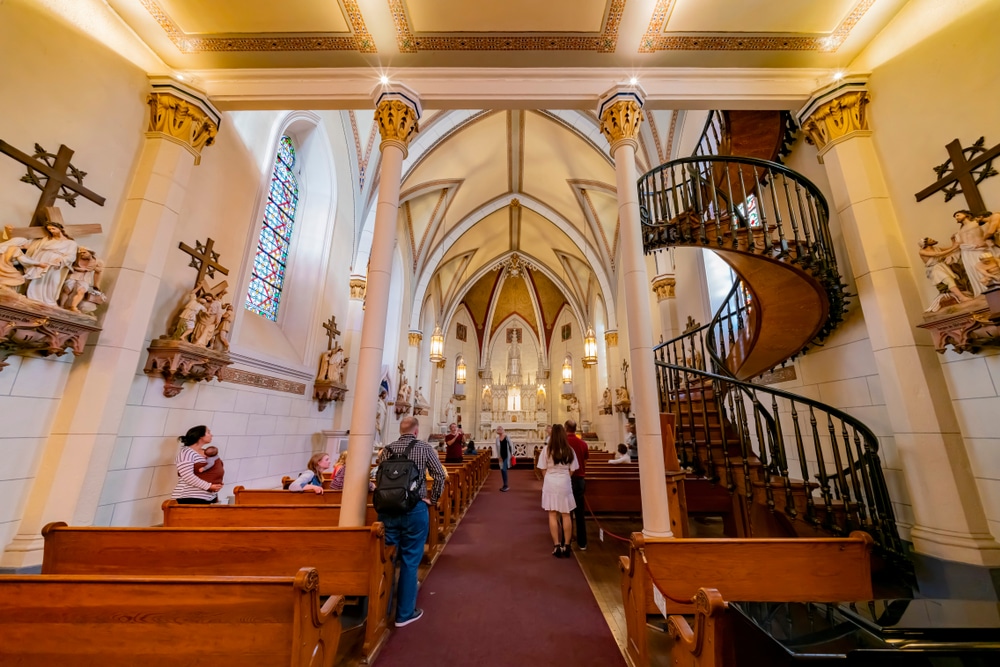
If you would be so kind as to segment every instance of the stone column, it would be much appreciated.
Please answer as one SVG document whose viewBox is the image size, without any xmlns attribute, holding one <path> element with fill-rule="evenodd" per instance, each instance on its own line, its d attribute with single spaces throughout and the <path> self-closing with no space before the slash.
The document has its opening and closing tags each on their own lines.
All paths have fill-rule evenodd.
<svg viewBox="0 0 1000 667">
<path fill-rule="evenodd" d="M 657 298 L 661 329 L 664 341 L 668 341 L 680 335 L 681 331 L 678 320 L 675 290 L 676 282 L 675 277 L 671 274 L 662 274 L 653 278 L 652 289 Z"/>
<path fill-rule="evenodd" d="M 919 339 L 911 323 L 920 320 L 920 300 L 899 225 L 889 194 L 865 111 L 870 100 L 864 79 L 847 79 L 817 92 L 798 115 L 809 142 L 816 145 L 830 181 L 833 204 L 839 215 L 893 431 L 897 455 L 912 504 L 914 521 L 911 538 L 917 552 L 949 560 L 992 566 L 1000 564 L 1000 548 L 991 535 L 937 354 L 923 334 Z"/>
<path fill-rule="evenodd" d="M 357 274 L 351 274 L 349 282 L 350 295 L 348 305 L 348 311 L 344 331 L 343 345 L 349 357 L 346 376 L 346 383 L 348 387 L 355 387 L 358 373 L 358 363 L 367 281 L 365 276 Z M 347 398 L 343 404 L 335 404 L 334 429 L 346 431 L 350 429 L 350 419 L 356 393 L 352 391 L 347 393 Z"/>
<path fill-rule="evenodd" d="M 387 85 L 379 88 L 376 94 L 375 119 L 379 126 L 381 141 L 380 181 L 367 281 L 367 292 L 359 352 L 358 373 L 355 385 L 340 526 L 363 526 L 365 522 L 369 471 L 374 438 L 378 386 L 384 347 L 392 264 L 392 254 L 397 238 L 397 220 L 402 164 L 408 153 L 409 140 L 417 133 L 421 107 L 418 96 L 403 85 Z M 387 424 L 395 417 L 388 415 Z"/>
<path fill-rule="evenodd" d="M 408 345 L 405 366 L 412 389 L 413 398 L 411 402 L 415 409 L 417 391 L 419 387 L 423 385 L 423 380 L 419 380 L 420 357 L 419 356 L 422 339 L 422 332 L 418 330 L 409 330 L 408 335 Z M 424 438 L 432 432 L 429 415 L 418 417 L 420 424 L 420 433 Z M 426 392 L 422 392 L 426 399 Z M 414 414 L 413 408 L 410 414 Z"/>
<path fill-rule="evenodd" d="M 631 401 L 636 420 L 643 516 L 644 534 L 653 537 L 672 537 L 664 478 L 665 468 L 662 454 L 658 396 L 654 361 L 650 304 L 647 291 L 649 284 L 641 240 L 635 157 L 644 93 L 637 87 L 619 85 L 605 93 L 599 101 L 598 110 L 602 132 L 608 140 L 615 166 L 622 249 L 619 277 L 624 281 L 625 306 L 629 336 L 629 359 L 633 380 Z"/>
<path fill-rule="evenodd" d="M 218 131 L 220 115 L 199 93 L 177 82 L 156 80 L 149 95 L 150 117 L 145 139 L 121 214 L 110 239 L 107 266 L 102 281 L 110 297 L 99 337 L 72 369 L 49 436 L 17 532 L 3 554 L 2 566 L 16 568 L 41 564 L 43 544 L 40 531 L 50 521 L 65 521 L 76 526 L 92 524 L 133 377 L 145 348 L 147 330 L 171 240 L 194 166 L 199 163 L 202 149 L 212 143 Z"/>
</svg>

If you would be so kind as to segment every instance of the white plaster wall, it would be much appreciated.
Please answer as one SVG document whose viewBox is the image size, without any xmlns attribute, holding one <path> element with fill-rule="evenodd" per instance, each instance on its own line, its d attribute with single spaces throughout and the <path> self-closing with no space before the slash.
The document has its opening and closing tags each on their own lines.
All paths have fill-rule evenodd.
<svg viewBox="0 0 1000 667">
<path fill-rule="evenodd" d="M 88 173 L 83 184 L 107 199 L 104 208 L 80 198 L 76 208 L 60 203 L 67 224 L 101 223 L 103 234 L 76 239 L 103 256 L 145 129 L 147 80 L 144 74 L 97 43 L 57 23 L 28 2 L 8 1 L 0 4 L 0 138 L 31 155 L 36 142 L 54 154 L 62 143 L 75 151 L 72 164 Z M 0 544 L 7 545 L 15 533 L 65 384 L 74 360 L 72 354 L 57 359 L 10 357 L 0 376 L 0 423 L 5 424 L 0 442 Z M 27 226 L 39 198 L 39 190 L 19 180 L 26 170 L 20 163 L 0 155 L 0 225 Z"/>
<path fill-rule="evenodd" d="M 870 80 L 872 102 L 869 107 L 873 137 L 909 254 L 910 268 L 921 292 L 922 308 L 927 306 L 936 294 L 917 255 L 917 241 L 928 235 L 946 244 L 956 227 L 951 213 L 967 207 L 961 195 L 947 203 L 940 192 L 918 204 L 913 195 L 937 180 L 932 168 L 947 160 L 945 145 L 957 138 L 965 147 L 984 135 L 987 147 L 1000 143 L 1000 124 L 996 110 L 1000 107 L 1000 62 L 996 59 L 995 33 L 1000 21 L 1000 2 L 983 2 L 952 24 L 943 20 L 917 25 L 931 10 L 923 0 L 910 13 L 899 16 L 915 22 L 892 40 L 889 32 L 872 57 L 881 62 L 887 50 L 904 41 L 903 36 L 930 33 L 920 42 L 874 67 Z M 1000 538 L 1000 446 L 996 415 L 1000 413 L 1000 359 L 994 350 L 978 354 L 945 353 L 941 356 L 945 377 L 993 535 Z M 1000 210 L 1000 177 L 989 178 L 979 186 L 988 209 Z M 918 339 L 929 345 L 929 337 L 920 331 Z"/>
</svg>

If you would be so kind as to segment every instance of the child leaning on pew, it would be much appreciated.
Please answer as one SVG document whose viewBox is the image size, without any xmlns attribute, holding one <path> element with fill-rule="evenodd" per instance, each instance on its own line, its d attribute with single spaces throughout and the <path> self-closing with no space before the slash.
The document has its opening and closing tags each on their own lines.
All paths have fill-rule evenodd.
<svg viewBox="0 0 1000 667">
<path fill-rule="evenodd" d="M 203 465 L 195 464 L 194 469 L 194 473 L 197 477 L 206 481 L 212 484 L 223 484 L 224 474 L 224 465 L 222 461 L 219 457 L 218 448 L 214 446 L 206 446 L 203 451 L 207 459 L 207 463 Z"/>
<path fill-rule="evenodd" d="M 609 460 L 609 464 L 614 464 L 631 463 L 631 458 L 628 446 L 623 443 L 620 443 L 617 448 L 618 453 L 618 457 L 613 459 Z"/>
</svg>

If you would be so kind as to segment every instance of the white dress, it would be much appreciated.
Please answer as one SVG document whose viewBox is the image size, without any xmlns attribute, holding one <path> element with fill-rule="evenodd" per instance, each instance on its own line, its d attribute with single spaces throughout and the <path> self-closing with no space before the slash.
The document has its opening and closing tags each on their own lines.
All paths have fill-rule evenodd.
<svg viewBox="0 0 1000 667">
<path fill-rule="evenodd" d="M 547 470 L 543 481 L 542 498 L 542 506 L 544 510 L 568 513 L 574 509 L 576 505 L 573 495 L 571 481 L 571 473 L 579 468 L 574 452 L 572 461 L 568 464 L 555 464 L 549 459 L 547 446 L 542 449 L 540 454 L 537 467 Z"/>
</svg>

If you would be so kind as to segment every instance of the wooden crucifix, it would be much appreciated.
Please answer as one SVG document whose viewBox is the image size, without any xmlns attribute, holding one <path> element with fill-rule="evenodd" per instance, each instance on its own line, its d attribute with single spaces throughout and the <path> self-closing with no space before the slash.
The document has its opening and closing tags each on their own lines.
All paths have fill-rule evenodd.
<svg viewBox="0 0 1000 667">
<path fill-rule="evenodd" d="M 44 150 L 39 144 L 35 144 L 35 154 L 30 156 L 22 152 L 4 141 L 0 140 L 0 152 L 24 164 L 28 171 L 20 180 L 37 186 L 42 192 L 30 223 L 31 227 L 40 227 L 50 220 L 47 216 L 46 207 L 54 207 L 57 199 L 62 199 L 75 208 L 76 196 L 81 196 L 103 207 L 106 199 L 81 185 L 86 173 L 74 167 L 69 161 L 75 152 L 64 145 L 60 146 L 58 153 L 54 155 Z M 97 228 L 97 232 L 66 229 L 71 234 L 100 233 L 100 225 L 89 225 Z"/>
<path fill-rule="evenodd" d="M 337 329 L 335 321 L 335 316 L 331 315 L 330 319 L 321 326 L 327 331 L 328 343 L 328 350 L 333 349 L 333 343 L 335 339 L 341 332 Z"/>
<path fill-rule="evenodd" d="M 985 137 L 981 137 L 971 148 L 963 149 L 959 140 L 955 139 L 946 146 L 950 159 L 934 169 L 939 178 L 935 183 L 915 194 L 916 201 L 920 201 L 939 191 L 944 190 L 946 194 L 946 202 L 958 194 L 964 194 L 969 210 L 975 215 L 983 213 L 987 210 L 977 185 L 983 180 L 998 173 L 992 166 L 992 160 L 1000 155 L 1000 144 L 988 149 L 983 148 Z M 971 160 L 966 158 L 966 152 L 970 152 L 973 156 Z"/>
<path fill-rule="evenodd" d="M 205 245 L 196 240 L 194 249 L 183 242 L 179 242 L 179 248 L 192 257 L 189 266 L 198 269 L 198 274 L 195 282 L 196 286 L 203 283 L 206 277 L 215 277 L 216 270 L 224 275 L 228 275 L 228 269 L 221 265 L 218 261 L 220 254 L 214 251 L 214 242 L 213 238 L 207 238 Z M 213 288 L 204 288 L 208 291 L 218 296 L 227 289 L 228 285 L 227 281 L 223 281 Z"/>
</svg>

